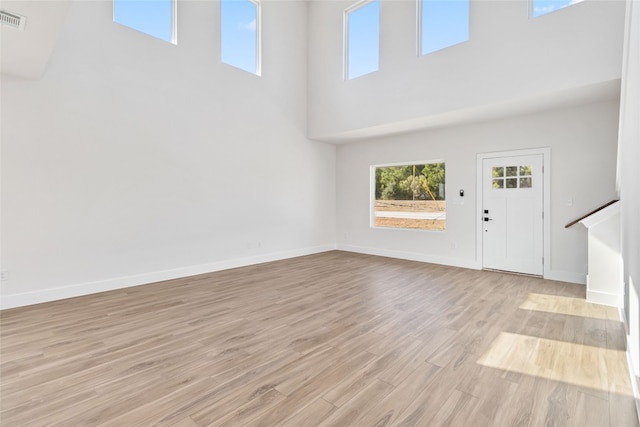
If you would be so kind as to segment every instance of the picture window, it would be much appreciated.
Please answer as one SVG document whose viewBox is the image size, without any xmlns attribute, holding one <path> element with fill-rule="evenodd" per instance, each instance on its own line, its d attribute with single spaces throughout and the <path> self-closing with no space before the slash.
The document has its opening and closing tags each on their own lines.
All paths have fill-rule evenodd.
<svg viewBox="0 0 640 427">
<path fill-rule="evenodd" d="M 408 164 L 372 167 L 374 194 L 372 204 L 372 226 L 386 228 L 416 229 L 441 231 L 446 230 L 445 163 L 441 161 Z"/>
</svg>

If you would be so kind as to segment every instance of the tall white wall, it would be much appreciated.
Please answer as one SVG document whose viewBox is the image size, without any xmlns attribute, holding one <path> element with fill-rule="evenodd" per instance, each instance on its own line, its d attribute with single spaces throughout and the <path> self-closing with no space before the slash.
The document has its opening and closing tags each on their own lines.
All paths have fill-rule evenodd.
<svg viewBox="0 0 640 427">
<path fill-rule="evenodd" d="M 263 74 L 261 78 L 219 63 L 219 2 L 182 1 L 178 3 L 178 46 L 168 44 L 112 22 L 112 1 L 74 2 L 45 75 L 40 81 L 28 81 L 2 76 L 2 268 L 9 271 L 9 279 L 1 284 L 2 307 L 9 307 L 329 249 L 335 246 L 335 147 L 306 139 L 306 2 L 263 1 Z"/>
<path fill-rule="evenodd" d="M 347 250 L 477 268 L 481 266 L 476 254 L 476 227 L 481 213 L 476 204 L 476 160 L 479 153 L 546 147 L 551 148 L 551 170 L 547 177 L 551 180 L 551 278 L 584 284 L 587 270 L 587 230 L 580 225 L 565 229 L 566 224 L 615 197 L 615 178 L 618 117 L 618 100 L 607 101 L 475 124 L 395 136 L 380 137 L 338 146 L 337 157 L 338 210 L 337 221 L 338 247 Z M 447 228 L 445 232 L 370 228 L 370 165 L 442 159 L 446 162 Z M 458 196 L 458 189 L 465 189 L 464 198 Z M 566 204 L 571 198 L 572 206 Z"/>
<path fill-rule="evenodd" d="M 343 10 L 356 1 L 311 1 L 309 8 L 309 51 L 313 53 L 309 59 L 309 135 L 315 138 L 339 141 L 343 138 L 365 135 L 388 130 L 412 130 L 452 113 L 508 103 L 581 88 L 620 78 L 624 13 L 624 0 L 588 0 L 536 19 L 528 19 L 529 1 L 475 0 L 470 1 L 470 38 L 467 42 L 424 56 L 417 56 L 416 39 L 416 0 L 381 0 L 380 13 L 380 66 L 378 71 L 350 81 L 343 81 Z"/>
<path fill-rule="evenodd" d="M 257 77 L 219 63 L 219 3 L 179 0 L 177 47 L 112 23 L 112 1 L 74 2 L 44 78 L 36 82 L 2 76 L 1 100 L 2 184 L 2 268 L 10 277 L 0 285 L 3 308 L 328 249 L 339 247 L 473 267 L 479 266 L 475 251 L 475 169 L 477 153 L 551 146 L 552 166 L 552 271 L 556 279 L 583 282 L 586 271 L 586 231 L 580 228 L 564 229 L 564 224 L 613 197 L 618 106 L 616 99 L 519 116 L 393 136 L 380 136 L 392 130 L 414 130 L 444 116 L 485 108 L 527 104 L 532 98 L 550 98 L 590 87 L 609 97 L 621 74 L 624 2 L 588 0 L 536 20 L 528 20 L 526 1 L 471 1 L 471 41 L 422 57 L 415 55 L 415 0 L 381 0 L 381 66 L 378 72 L 347 82 L 342 81 L 342 11 L 353 1 L 263 1 L 263 77 Z M 369 229 L 369 165 L 444 158 L 447 163 L 448 229 L 443 233 Z M 621 180 L 626 206 L 623 216 L 627 275 L 638 287 L 637 268 L 637 206 L 632 196 L 637 178 L 637 98 L 629 97 L 621 114 L 627 117 Z M 345 136 L 379 135 L 338 148 L 309 140 L 307 136 L 340 142 Z M 626 86 L 637 91 L 637 56 L 630 55 Z M 460 187 L 466 190 L 463 201 L 454 197 Z"/>
<path fill-rule="evenodd" d="M 636 378 L 640 377 L 640 318 L 638 297 L 640 293 L 640 172 L 638 166 L 640 162 L 640 5 L 637 0 L 629 0 L 628 5 L 625 38 L 625 53 L 622 80 L 622 95 L 620 112 L 621 120 L 619 146 L 619 177 L 621 205 L 621 233 L 625 288 L 625 312 L 629 334 L 627 341 L 632 360 L 632 373 Z"/>
</svg>

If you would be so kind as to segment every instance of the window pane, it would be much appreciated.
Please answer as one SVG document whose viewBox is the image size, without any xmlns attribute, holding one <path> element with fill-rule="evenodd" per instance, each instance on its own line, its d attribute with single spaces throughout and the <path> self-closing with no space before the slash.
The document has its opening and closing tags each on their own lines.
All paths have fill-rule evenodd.
<svg viewBox="0 0 640 427">
<path fill-rule="evenodd" d="M 374 226 L 379 227 L 402 228 L 432 230 L 444 230 L 446 225 L 445 174 L 445 163 L 428 163 L 426 164 L 412 164 L 397 166 L 375 167 L 375 176 Z"/>
<path fill-rule="evenodd" d="M 509 178 L 507 179 L 506 180 L 506 188 L 517 188 L 517 178 Z"/>
<path fill-rule="evenodd" d="M 532 186 L 532 178 L 528 177 L 529 178 L 520 178 L 520 188 L 531 188 Z"/>
<path fill-rule="evenodd" d="M 582 0 L 532 0 L 532 16 L 535 18 L 555 11 L 566 7 L 579 2 Z"/>
<path fill-rule="evenodd" d="M 520 176 L 531 176 L 532 172 L 532 167 L 530 166 L 520 166 Z"/>
<path fill-rule="evenodd" d="M 502 167 L 493 167 L 492 170 L 492 176 L 495 177 L 503 177 L 504 175 L 504 168 Z"/>
<path fill-rule="evenodd" d="M 517 176 L 518 167 L 514 166 L 511 166 L 506 168 L 506 175 L 510 177 L 513 176 Z"/>
<path fill-rule="evenodd" d="M 423 55 L 460 43 L 469 40 L 469 0 L 421 0 L 421 54 Z"/>
<path fill-rule="evenodd" d="M 173 42 L 173 7 L 172 0 L 114 0 L 114 21 L 118 23 L 163 40 L 169 42 Z"/>
<path fill-rule="evenodd" d="M 500 189 L 504 188 L 504 180 L 502 179 L 493 179 L 492 185 L 493 189 Z"/>
<path fill-rule="evenodd" d="M 259 74 L 258 45 L 258 36 L 259 24 L 258 5 L 252 1 L 246 0 L 221 0 L 221 56 L 222 62 L 255 74 Z"/>
<path fill-rule="evenodd" d="M 347 14 L 347 26 L 348 30 L 347 39 L 347 79 L 352 79 L 378 70 L 379 66 L 379 0 L 375 0 Z"/>
</svg>

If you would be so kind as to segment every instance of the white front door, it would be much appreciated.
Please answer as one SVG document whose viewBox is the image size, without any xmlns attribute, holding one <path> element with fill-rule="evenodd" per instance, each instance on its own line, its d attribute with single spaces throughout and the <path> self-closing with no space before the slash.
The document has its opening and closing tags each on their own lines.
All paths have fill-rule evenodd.
<svg viewBox="0 0 640 427">
<path fill-rule="evenodd" d="M 482 236 L 483 268 L 494 269 L 536 275 L 543 275 L 543 154 L 530 155 L 488 158 L 483 159 L 482 188 Z"/>
</svg>

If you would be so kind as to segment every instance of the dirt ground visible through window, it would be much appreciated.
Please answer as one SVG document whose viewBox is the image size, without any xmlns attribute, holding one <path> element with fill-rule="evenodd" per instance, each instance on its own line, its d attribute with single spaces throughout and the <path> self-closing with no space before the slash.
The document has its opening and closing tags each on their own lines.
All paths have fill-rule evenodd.
<svg viewBox="0 0 640 427">
<path fill-rule="evenodd" d="M 375 212 L 421 212 L 440 213 L 444 215 L 446 211 L 446 201 L 431 201 L 419 200 L 415 201 L 411 200 L 404 201 L 400 200 L 375 200 Z M 445 230 L 446 226 L 446 219 L 437 218 L 429 219 L 424 219 L 385 217 L 375 217 L 375 227 L 409 228 L 412 229 L 437 230 Z"/>
</svg>

